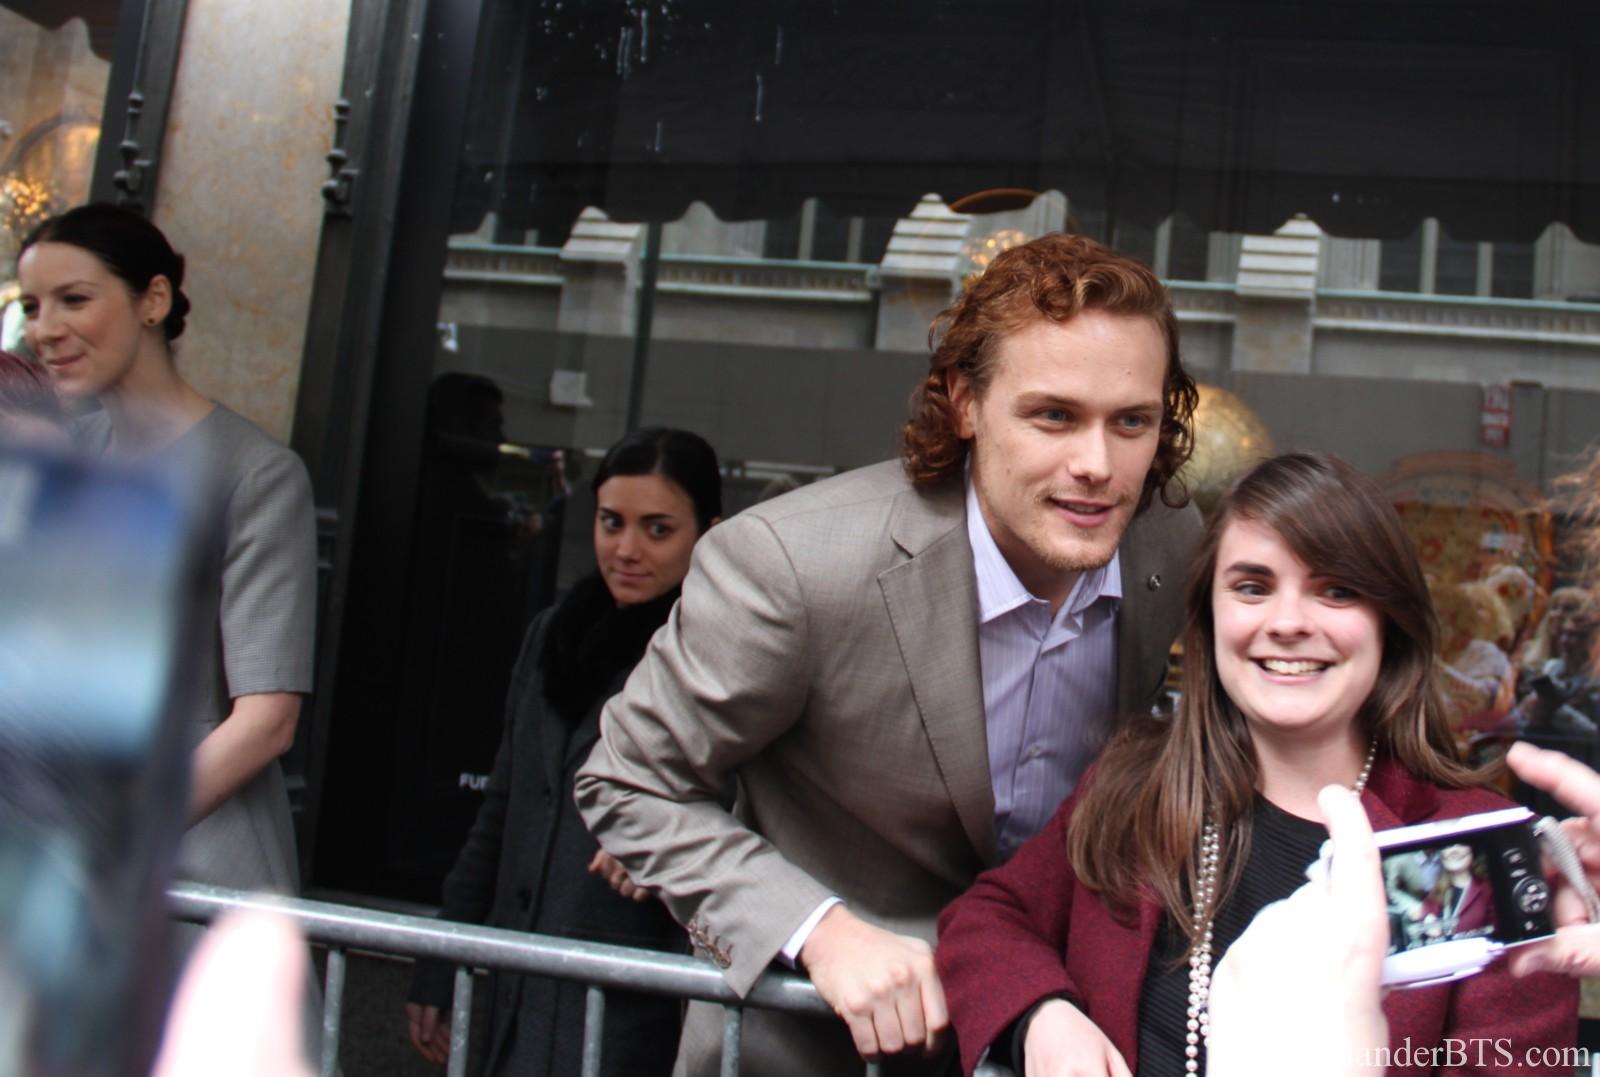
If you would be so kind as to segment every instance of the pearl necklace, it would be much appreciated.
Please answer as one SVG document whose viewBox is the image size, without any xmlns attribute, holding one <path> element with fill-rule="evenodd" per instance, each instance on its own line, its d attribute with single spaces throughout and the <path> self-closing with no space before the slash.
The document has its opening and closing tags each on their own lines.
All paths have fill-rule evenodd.
<svg viewBox="0 0 1600 1077">
<path fill-rule="evenodd" d="M 1198 1073 L 1200 1045 L 1209 1043 L 1209 996 L 1212 974 L 1214 912 L 1213 908 L 1220 855 L 1220 830 L 1215 820 L 1206 823 L 1201 836 L 1193 921 L 1201 927 L 1200 940 L 1189 957 L 1189 985 L 1186 1023 L 1185 1072 L 1192 1075 Z M 1353 787 L 1353 791 L 1358 798 L 1367 784 L 1376 754 L 1376 740 L 1370 742 L 1362 768 Z"/>
</svg>

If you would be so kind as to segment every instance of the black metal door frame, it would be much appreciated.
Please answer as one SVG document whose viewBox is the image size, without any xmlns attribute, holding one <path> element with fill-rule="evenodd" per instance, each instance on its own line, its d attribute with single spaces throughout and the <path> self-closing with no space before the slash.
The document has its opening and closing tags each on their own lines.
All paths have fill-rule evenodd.
<svg viewBox="0 0 1600 1077">
<path fill-rule="evenodd" d="M 91 182 L 91 201 L 115 201 L 148 215 L 159 178 L 161 153 L 174 86 L 187 9 L 187 0 L 122 0 L 100 135 Z"/>
<path fill-rule="evenodd" d="M 354 0 L 328 180 L 323 188 L 326 205 L 291 443 L 310 469 L 319 512 L 326 575 L 319 631 L 316 687 L 311 709 L 301 853 L 307 883 L 324 888 L 364 890 L 377 886 L 394 750 L 384 723 L 392 685 L 383 673 L 396 645 L 382 630 L 400 621 L 424 407 L 431 371 L 457 162 L 483 1 L 470 0 Z"/>
</svg>

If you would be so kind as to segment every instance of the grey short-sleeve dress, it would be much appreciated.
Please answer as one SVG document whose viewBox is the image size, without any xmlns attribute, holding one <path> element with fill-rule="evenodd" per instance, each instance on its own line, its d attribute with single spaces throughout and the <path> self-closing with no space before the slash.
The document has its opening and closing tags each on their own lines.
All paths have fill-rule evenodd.
<svg viewBox="0 0 1600 1077">
<path fill-rule="evenodd" d="M 220 404 L 173 445 L 171 450 L 198 454 L 209 470 L 220 523 L 210 578 L 218 581 L 216 630 L 206 635 L 195 667 L 201 679 L 195 745 L 229 714 L 234 697 L 271 692 L 308 693 L 312 687 L 316 552 L 314 512 L 310 481 L 299 457 L 238 415 Z M 275 760 L 185 835 L 177 871 L 182 878 L 219 885 L 287 893 L 298 891 L 297 860 L 287 791 L 281 767 Z"/>
<path fill-rule="evenodd" d="M 217 610 L 213 629 L 204 633 L 193 665 L 199 678 L 192 745 L 196 745 L 229 714 L 235 696 L 271 692 L 308 693 L 312 687 L 315 586 L 315 524 L 311 488 L 304 465 L 293 452 L 226 407 L 219 405 L 160 454 L 207 476 L 214 537 L 204 577 L 216 587 L 210 596 Z M 179 851 L 178 878 L 217 885 L 289 894 L 298 890 L 297 860 L 287 791 L 281 767 L 274 761 L 186 834 Z M 85 441 L 103 451 L 110 429 L 101 415 L 86 424 Z"/>
</svg>

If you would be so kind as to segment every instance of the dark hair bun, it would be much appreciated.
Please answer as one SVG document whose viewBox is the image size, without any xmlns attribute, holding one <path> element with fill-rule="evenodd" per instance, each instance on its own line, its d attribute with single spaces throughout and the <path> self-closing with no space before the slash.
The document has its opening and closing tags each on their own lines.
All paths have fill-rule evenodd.
<svg viewBox="0 0 1600 1077">
<path fill-rule="evenodd" d="M 163 328 L 166 339 L 170 342 L 177 339 L 184 332 L 187 316 L 192 308 L 190 301 L 182 287 L 185 264 L 184 256 L 174 253 L 175 263 L 174 275 L 168 275 L 172 292 L 169 312 L 163 323 Z"/>
</svg>

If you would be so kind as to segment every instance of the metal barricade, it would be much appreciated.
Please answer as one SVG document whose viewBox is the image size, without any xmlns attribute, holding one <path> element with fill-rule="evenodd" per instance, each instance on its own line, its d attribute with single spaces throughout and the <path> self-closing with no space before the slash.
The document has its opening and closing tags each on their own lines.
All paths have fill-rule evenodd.
<svg viewBox="0 0 1600 1077">
<path fill-rule="evenodd" d="M 446 961 L 456 965 L 448 1077 L 464 1077 L 468 1053 L 473 968 L 540 975 L 588 984 L 582 1059 L 582 1077 L 598 1077 L 601 1063 L 601 1034 L 607 989 L 625 989 L 717 1003 L 724 1007 L 724 1034 L 721 1073 L 727 1077 L 739 1073 L 739 1031 L 745 1006 L 832 1019 L 832 1011 L 806 978 L 775 970 L 763 975 L 744 999 L 737 997 L 714 964 L 694 957 L 464 924 L 302 899 L 277 899 L 201 884 L 179 883 L 169 891 L 169 905 L 178 920 L 207 923 L 232 910 L 269 909 L 289 916 L 310 940 L 327 946 L 322 1048 L 319 1072 L 326 1077 L 336 1075 L 345 977 L 345 950 L 352 949 Z M 983 1066 L 978 1077 L 1005 1077 L 1005 1071 Z M 866 1077 L 879 1077 L 879 1064 L 868 1063 Z"/>
</svg>

